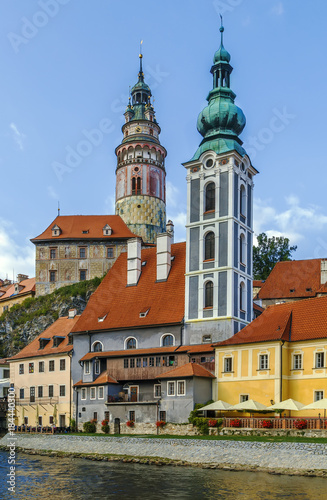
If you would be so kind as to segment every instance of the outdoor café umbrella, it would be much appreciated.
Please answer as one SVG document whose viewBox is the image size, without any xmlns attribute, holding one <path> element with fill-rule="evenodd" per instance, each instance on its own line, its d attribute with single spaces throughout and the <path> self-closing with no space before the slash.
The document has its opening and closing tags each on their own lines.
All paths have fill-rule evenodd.
<svg viewBox="0 0 327 500">
<path fill-rule="evenodd" d="M 229 408 L 229 410 L 246 410 L 250 412 L 257 411 L 263 411 L 267 410 L 267 406 L 254 400 L 250 399 L 240 403 L 236 404 Z"/>
<path fill-rule="evenodd" d="M 231 408 L 231 405 L 224 401 L 220 400 L 200 408 L 196 411 L 210 411 L 210 410 L 214 411 L 223 410 L 227 410 Z"/>
<path fill-rule="evenodd" d="M 304 405 L 301 403 L 291 398 L 288 399 L 280 402 L 270 406 L 266 409 L 271 410 L 282 410 L 299 411 L 303 409 Z"/>
<path fill-rule="evenodd" d="M 327 398 L 325 398 L 316 401 L 310 404 L 303 407 L 302 410 L 321 409 L 325 410 L 324 411 L 324 419 L 326 416 L 327 402 Z"/>
</svg>

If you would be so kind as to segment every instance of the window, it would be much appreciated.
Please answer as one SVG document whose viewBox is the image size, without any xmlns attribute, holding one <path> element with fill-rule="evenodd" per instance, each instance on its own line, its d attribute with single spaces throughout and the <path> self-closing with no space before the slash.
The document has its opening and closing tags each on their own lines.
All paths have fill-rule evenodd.
<svg viewBox="0 0 327 500">
<path fill-rule="evenodd" d="M 293 370 L 302 369 L 302 354 L 295 354 L 293 357 Z"/>
<path fill-rule="evenodd" d="M 83 259 L 86 258 L 86 248 L 84 247 L 80 247 L 79 250 L 79 258 Z"/>
<path fill-rule="evenodd" d="M 95 342 L 93 346 L 93 351 L 96 352 L 102 352 L 103 348 L 102 343 L 100 342 Z"/>
<path fill-rule="evenodd" d="M 50 282 L 55 282 L 56 280 L 56 271 L 50 271 Z"/>
<path fill-rule="evenodd" d="M 35 387 L 30 387 L 30 400 L 31 404 L 33 402 L 35 402 Z"/>
<path fill-rule="evenodd" d="M 29 373 L 34 373 L 34 363 L 32 362 L 30 363 L 29 364 Z"/>
<path fill-rule="evenodd" d="M 176 362 L 175 364 L 175 356 L 163 356 L 162 361 L 162 366 L 173 366 L 178 363 Z"/>
<path fill-rule="evenodd" d="M 141 358 L 137 358 L 136 361 L 136 367 L 139 368 L 142 366 L 142 362 Z"/>
<path fill-rule="evenodd" d="M 49 416 L 49 425 L 53 425 L 54 424 L 54 420 L 53 416 Z"/>
<path fill-rule="evenodd" d="M 215 256 L 215 236 L 213 232 L 210 232 L 206 234 L 205 239 L 205 260 L 214 260 Z"/>
<path fill-rule="evenodd" d="M 163 337 L 162 344 L 164 346 L 173 346 L 174 344 L 174 339 L 173 335 L 169 334 Z"/>
<path fill-rule="evenodd" d="M 43 386 L 38 386 L 38 397 L 41 398 L 43 397 Z"/>
<path fill-rule="evenodd" d="M 143 367 L 147 367 L 148 365 L 148 359 L 147 358 L 143 358 Z"/>
<path fill-rule="evenodd" d="M 114 248 L 112 247 L 107 247 L 107 258 L 111 259 L 114 258 Z"/>
<path fill-rule="evenodd" d="M 85 361 L 84 364 L 84 374 L 90 374 L 90 363 L 89 361 Z"/>
<path fill-rule="evenodd" d="M 104 414 L 104 419 L 108 421 L 109 421 L 110 413 L 109 411 L 105 411 Z"/>
<path fill-rule="evenodd" d="M 130 368 L 134 368 L 135 366 L 135 358 L 131 358 L 130 361 Z"/>
<path fill-rule="evenodd" d="M 161 365 L 161 358 L 162 357 L 158 356 L 156 358 L 156 367 L 162 366 Z"/>
<path fill-rule="evenodd" d="M 175 382 L 171 381 L 170 380 L 167 384 L 167 395 L 170 396 L 175 396 Z"/>
<path fill-rule="evenodd" d="M 81 393 L 81 400 L 86 400 L 86 388 L 82 388 Z"/>
<path fill-rule="evenodd" d="M 48 390 L 49 398 L 52 398 L 54 395 L 54 387 L 53 385 L 49 385 Z"/>
<path fill-rule="evenodd" d="M 207 185 L 205 193 L 205 212 L 212 211 L 216 210 L 215 209 L 215 184 L 212 182 L 211 182 Z"/>
<path fill-rule="evenodd" d="M 87 277 L 87 271 L 85 270 L 80 270 L 80 281 L 85 281 Z"/>
<path fill-rule="evenodd" d="M 203 335 L 202 340 L 203 343 L 211 343 L 212 341 L 212 336 L 210 335 Z"/>
<path fill-rule="evenodd" d="M 20 390 L 20 394 L 19 392 L 20 396 L 19 395 L 20 399 L 24 399 L 24 390 L 22 387 Z"/>
<path fill-rule="evenodd" d="M 139 177 L 133 177 L 132 180 L 132 195 L 142 194 L 141 193 L 141 178 Z"/>
<path fill-rule="evenodd" d="M 60 385 L 59 388 L 59 395 L 62 397 L 66 396 L 65 395 L 65 385 Z"/>
<path fill-rule="evenodd" d="M 259 355 L 259 370 L 267 370 L 268 368 L 268 354 L 262 354 L 264 355 Z"/>
<path fill-rule="evenodd" d="M 149 367 L 154 367 L 154 357 L 149 357 Z"/>
<path fill-rule="evenodd" d="M 212 281 L 208 281 L 205 285 L 205 289 L 204 306 L 206 308 L 213 308 L 213 283 Z"/>
<path fill-rule="evenodd" d="M 55 370 L 55 362 L 54 360 L 50 360 L 49 363 L 49 371 L 51 371 L 51 372 Z"/>
<path fill-rule="evenodd" d="M 39 364 L 39 373 L 43 373 L 44 371 L 45 364 L 44 361 L 40 361 Z"/>
<path fill-rule="evenodd" d="M 94 372 L 96 375 L 100 374 L 100 360 L 95 360 L 94 363 Z"/>
<path fill-rule="evenodd" d="M 317 352 L 315 356 L 315 368 L 324 368 L 324 352 Z"/>
<path fill-rule="evenodd" d="M 159 417 L 160 421 L 162 421 L 166 422 L 166 411 L 160 411 L 159 413 Z"/>
<path fill-rule="evenodd" d="M 58 336 L 54 336 L 53 339 L 53 347 L 58 347 L 65 338 L 66 337 Z"/>
<path fill-rule="evenodd" d="M 224 372 L 232 372 L 232 357 L 225 357 L 224 360 Z"/>
<path fill-rule="evenodd" d="M 56 259 L 56 248 L 50 248 L 50 259 Z"/>
<path fill-rule="evenodd" d="M 129 411 L 129 420 L 135 422 L 135 411 Z"/>
<path fill-rule="evenodd" d="M 91 387 L 90 390 L 90 398 L 91 400 L 95 400 L 96 398 L 96 389 L 95 387 Z"/>
<path fill-rule="evenodd" d="M 19 364 L 19 374 L 24 374 L 24 364 Z"/>
<path fill-rule="evenodd" d="M 97 412 L 94 412 L 93 414 L 93 418 L 96 422 L 98 418 L 98 416 Z"/>
<path fill-rule="evenodd" d="M 126 343 L 126 349 L 136 349 L 136 339 L 134 338 L 129 338 Z"/>
<path fill-rule="evenodd" d="M 104 399 L 104 387 L 102 386 L 100 387 L 98 387 L 98 399 Z"/>
<path fill-rule="evenodd" d="M 314 401 L 318 401 L 323 399 L 324 397 L 324 391 L 322 390 L 317 390 L 319 391 L 314 391 Z"/>
<path fill-rule="evenodd" d="M 125 358 L 124 361 L 124 368 L 128 368 L 129 364 L 129 360 Z"/>
<path fill-rule="evenodd" d="M 184 396 L 185 394 L 185 381 L 177 381 L 177 396 Z"/>
<path fill-rule="evenodd" d="M 38 419 L 38 425 L 41 426 L 42 426 L 42 416 L 39 416 Z"/>
<path fill-rule="evenodd" d="M 240 397 L 240 403 L 244 402 L 249 400 L 249 395 L 247 394 L 241 394 Z"/>
<path fill-rule="evenodd" d="M 160 398 L 161 396 L 161 385 L 159 384 L 155 384 L 154 387 L 154 397 L 156 398 Z"/>
<path fill-rule="evenodd" d="M 246 191 L 244 185 L 241 185 L 240 192 L 240 212 L 241 216 L 245 217 L 246 215 Z"/>
<path fill-rule="evenodd" d="M 240 287 L 240 292 L 239 290 L 240 299 L 239 297 L 240 303 L 240 310 L 241 312 L 245 312 L 246 308 L 246 294 L 245 283 L 243 282 L 241 282 Z"/>
<path fill-rule="evenodd" d="M 246 259 L 246 245 L 245 238 L 244 234 L 241 234 L 240 239 L 240 263 L 244 265 L 245 265 Z"/>
<path fill-rule="evenodd" d="M 63 371 L 65 370 L 65 359 L 60 359 L 60 370 Z"/>
</svg>

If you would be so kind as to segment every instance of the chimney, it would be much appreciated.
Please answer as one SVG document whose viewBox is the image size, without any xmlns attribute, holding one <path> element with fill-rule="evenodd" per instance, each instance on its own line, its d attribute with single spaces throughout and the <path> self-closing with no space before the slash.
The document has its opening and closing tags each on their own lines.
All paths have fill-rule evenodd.
<svg viewBox="0 0 327 500">
<path fill-rule="evenodd" d="M 141 272 L 141 239 L 139 238 L 128 239 L 127 260 L 127 286 L 133 286 L 137 285 Z"/>
<path fill-rule="evenodd" d="M 161 233 L 157 235 L 157 281 L 166 281 L 168 277 L 171 267 L 171 244 L 172 236 L 167 233 Z"/>
<path fill-rule="evenodd" d="M 327 260 L 325 259 L 321 259 L 321 277 L 320 279 L 321 285 L 325 284 L 327 281 Z"/>
<path fill-rule="evenodd" d="M 168 221 L 166 225 L 166 232 L 171 235 L 172 239 L 171 240 L 172 245 L 174 242 L 174 225 L 172 220 L 168 220 Z"/>
<path fill-rule="evenodd" d="M 24 274 L 18 274 L 17 276 L 17 280 L 19 283 L 24 280 L 28 279 L 29 276 Z"/>
<path fill-rule="evenodd" d="M 69 309 L 68 313 L 68 317 L 69 319 L 73 319 L 77 314 L 77 310 L 74 308 L 73 309 Z"/>
</svg>

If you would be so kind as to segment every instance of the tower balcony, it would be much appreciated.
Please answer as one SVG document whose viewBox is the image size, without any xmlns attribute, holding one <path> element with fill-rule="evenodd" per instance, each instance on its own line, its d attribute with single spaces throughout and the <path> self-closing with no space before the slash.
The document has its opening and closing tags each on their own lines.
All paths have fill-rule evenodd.
<svg viewBox="0 0 327 500">
<path fill-rule="evenodd" d="M 153 165 L 160 168 L 164 169 L 164 164 L 156 160 L 148 158 L 140 157 L 135 157 L 137 158 L 132 158 L 124 160 L 118 162 L 117 167 L 118 168 L 132 164 L 146 164 Z"/>
</svg>

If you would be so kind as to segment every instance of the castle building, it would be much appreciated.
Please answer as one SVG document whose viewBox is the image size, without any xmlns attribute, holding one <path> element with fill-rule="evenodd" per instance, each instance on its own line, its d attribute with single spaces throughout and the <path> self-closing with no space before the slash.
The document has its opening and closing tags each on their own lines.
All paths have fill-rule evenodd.
<svg viewBox="0 0 327 500">
<path fill-rule="evenodd" d="M 159 135 L 161 130 L 156 119 L 154 110 L 151 100 L 151 89 L 144 81 L 144 76 L 142 66 L 142 54 L 140 54 L 140 70 L 138 76 L 138 81 L 131 90 L 131 97 L 125 113 L 125 123 L 122 128 L 123 136 L 122 142 L 116 149 L 117 160 L 116 179 L 116 214 L 120 215 L 131 231 L 142 238 L 144 243 L 154 243 L 157 234 L 166 231 L 165 182 L 166 173 L 164 164 L 167 153 L 164 147 L 160 144 Z"/>
<path fill-rule="evenodd" d="M 223 27 L 221 27 L 221 46 L 215 54 L 211 71 L 213 78 L 213 87 L 207 98 L 208 104 L 198 116 L 197 127 L 203 139 L 193 158 L 184 164 L 187 171 L 187 207 L 185 319 L 189 338 L 194 342 L 223 340 L 230 337 L 249 323 L 252 319 L 252 251 L 253 229 L 253 178 L 257 171 L 252 165 L 239 137 L 247 121 L 241 109 L 234 104 L 235 94 L 230 87 L 230 76 L 233 69 L 230 64 L 230 56 L 223 44 Z"/>
</svg>

